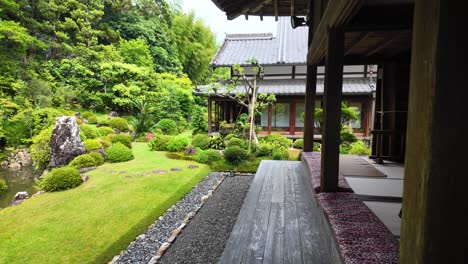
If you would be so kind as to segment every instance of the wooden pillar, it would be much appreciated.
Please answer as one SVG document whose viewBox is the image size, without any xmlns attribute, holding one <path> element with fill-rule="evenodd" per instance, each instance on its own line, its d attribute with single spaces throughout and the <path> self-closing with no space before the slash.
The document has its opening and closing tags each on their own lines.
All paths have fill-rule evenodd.
<svg viewBox="0 0 468 264">
<path fill-rule="evenodd" d="M 212 99 L 210 98 L 208 98 L 208 134 L 211 134 L 212 132 Z"/>
<path fill-rule="evenodd" d="M 272 128 L 272 110 L 273 106 L 271 104 L 269 105 L 268 106 L 268 134 L 271 134 Z"/>
<path fill-rule="evenodd" d="M 468 116 L 466 78 L 468 56 L 467 52 L 468 42 L 466 38 L 460 38 L 460 24 L 467 24 L 466 3 L 461 1 L 425 0 L 416 0 L 415 4 L 412 49 L 411 74 L 409 97 L 407 145 L 404 182 L 402 221 L 400 247 L 400 263 L 424 264 L 441 263 L 467 263 L 468 245 L 466 241 L 468 234 L 468 206 L 467 191 L 468 181 L 466 164 L 468 144 L 466 138 L 468 134 L 468 124 L 466 118 Z"/>
<path fill-rule="evenodd" d="M 304 141 L 303 152 L 313 152 L 314 132 L 315 103 L 316 94 L 317 72 L 317 65 L 307 65 L 307 74 L 306 87 L 304 111 L 304 132 L 303 137 Z M 317 20 L 314 16 L 314 22 L 309 26 L 308 37 L 308 46 L 310 47 L 313 39 L 314 33 L 314 24 L 319 23 L 320 20 Z M 317 11 L 313 9 L 312 11 Z"/>
<path fill-rule="evenodd" d="M 296 112 L 296 104 L 297 103 L 294 102 L 290 103 L 290 123 L 289 132 L 292 136 L 293 135 L 295 134 L 296 124 L 295 120 Z"/>
<path fill-rule="evenodd" d="M 341 100 L 342 92 L 343 70 L 344 44 L 344 31 L 341 29 L 329 29 L 328 36 L 327 52 L 325 64 L 324 99 L 324 126 L 322 132 L 321 178 L 321 192 L 335 192 L 338 188 L 339 160 L 340 133 L 341 127 Z"/>
</svg>

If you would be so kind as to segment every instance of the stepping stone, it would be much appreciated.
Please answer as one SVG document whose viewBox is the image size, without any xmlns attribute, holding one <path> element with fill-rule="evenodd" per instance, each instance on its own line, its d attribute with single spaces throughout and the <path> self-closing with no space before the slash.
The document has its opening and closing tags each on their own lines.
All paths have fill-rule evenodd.
<svg viewBox="0 0 468 264">
<path fill-rule="evenodd" d="M 125 176 L 125 178 L 133 178 L 130 176 Z"/>
<path fill-rule="evenodd" d="M 166 170 L 162 170 L 156 169 L 152 171 L 154 172 L 152 173 L 157 174 L 164 174 L 168 172 Z"/>
<path fill-rule="evenodd" d="M 169 170 L 174 171 L 182 171 L 182 169 L 180 168 L 172 168 Z"/>
<path fill-rule="evenodd" d="M 125 174 L 127 172 L 123 171 L 120 171 L 119 174 Z"/>
<path fill-rule="evenodd" d="M 190 169 L 194 169 L 200 167 L 197 165 L 189 164 L 191 165 L 186 166 Z"/>
</svg>

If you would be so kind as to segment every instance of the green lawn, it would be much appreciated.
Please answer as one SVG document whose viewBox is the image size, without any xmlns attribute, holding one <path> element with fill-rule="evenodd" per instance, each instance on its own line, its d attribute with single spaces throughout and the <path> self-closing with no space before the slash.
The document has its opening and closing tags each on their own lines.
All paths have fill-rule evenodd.
<svg viewBox="0 0 468 264">
<path fill-rule="evenodd" d="M 0 210 L 0 263 L 106 263 L 122 250 L 163 213 L 167 209 L 181 198 L 210 171 L 208 166 L 199 164 L 200 168 L 188 170 L 186 165 L 195 163 L 190 161 L 168 159 L 163 152 L 150 152 L 145 143 L 133 143 L 135 159 L 126 163 L 106 164 L 89 173 L 89 181 L 75 189 L 56 193 L 47 193 L 30 199 L 19 206 Z M 150 172 L 154 169 L 168 170 L 174 167 L 184 168 L 182 172 L 169 172 L 165 174 L 141 176 L 135 174 Z"/>
</svg>

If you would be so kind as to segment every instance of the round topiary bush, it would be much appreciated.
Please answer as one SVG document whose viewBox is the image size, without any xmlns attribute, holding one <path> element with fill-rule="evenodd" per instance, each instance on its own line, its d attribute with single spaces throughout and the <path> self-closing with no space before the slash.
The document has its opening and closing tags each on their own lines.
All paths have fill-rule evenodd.
<svg viewBox="0 0 468 264">
<path fill-rule="evenodd" d="M 96 166 L 96 163 L 94 158 L 89 154 L 83 154 L 81 155 L 76 157 L 67 165 L 69 166 L 78 169 L 83 168 Z"/>
<path fill-rule="evenodd" d="M 248 147 L 248 143 L 244 140 L 237 138 L 234 137 L 230 139 L 227 144 L 227 147 L 237 146 L 241 148 L 246 149 Z"/>
<path fill-rule="evenodd" d="M 109 136 L 102 136 L 96 139 L 101 145 L 101 146 L 105 149 L 111 146 L 112 144 L 112 142 Z"/>
<path fill-rule="evenodd" d="M 184 137 L 174 137 L 169 143 L 167 146 L 167 150 L 171 152 L 179 152 L 184 150 L 189 144 L 190 143 L 188 138 Z"/>
<path fill-rule="evenodd" d="M 293 146 L 295 148 L 299 149 L 303 149 L 304 141 L 303 139 L 298 139 L 294 141 Z"/>
<path fill-rule="evenodd" d="M 97 124 L 98 120 L 96 115 L 92 112 L 88 111 L 84 111 L 86 112 L 81 113 L 81 116 L 85 119 L 86 119 L 89 124 Z"/>
<path fill-rule="evenodd" d="M 210 146 L 210 138 L 208 135 L 202 134 L 198 134 L 194 136 L 192 140 L 192 145 L 195 147 L 197 147 L 203 150 L 208 149 Z"/>
<path fill-rule="evenodd" d="M 87 151 L 99 149 L 103 148 L 102 147 L 101 143 L 96 139 L 86 139 L 84 142 L 85 147 Z"/>
<path fill-rule="evenodd" d="M 222 157 L 216 150 L 208 149 L 209 150 L 200 151 L 202 152 L 198 153 L 195 159 L 197 162 L 205 164 L 209 164 L 215 161 L 221 160 L 222 158 Z"/>
<path fill-rule="evenodd" d="M 110 147 L 106 150 L 106 156 L 108 161 L 114 163 L 118 162 L 122 162 L 130 160 L 132 160 L 134 157 L 132 150 L 121 143 L 117 142 Z"/>
<path fill-rule="evenodd" d="M 234 134 L 229 134 L 225 136 L 224 139 L 224 140 L 228 141 L 233 138 L 237 136 Z"/>
<path fill-rule="evenodd" d="M 364 142 L 360 140 L 359 140 L 354 143 L 351 144 L 351 149 L 349 150 L 349 154 L 358 155 L 369 155 L 371 154 L 371 150 L 368 148 L 366 146 Z"/>
<path fill-rule="evenodd" d="M 263 138 L 263 141 L 270 144 L 275 148 L 289 148 L 291 145 L 291 140 L 282 135 L 278 134 L 269 134 Z"/>
<path fill-rule="evenodd" d="M 79 126 L 80 130 L 80 134 L 81 132 L 86 138 L 87 139 L 92 139 L 96 138 L 100 136 L 98 129 L 95 126 L 87 125 L 84 124 Z"/>
<path fill-rule="evenodd" d="M 127 133 L 123 134 L 118 134 L 111 137 L 111 138 L 112 143 L 116 143 L 119 142 L 123 144 L 129 148 L 132 148 L 132 144 L 131 144 L 133 140 L 133 136 Z"/>
<path fill-rule="evenodd" d="M 156 128 L 161 129 L 162 132 L 167 135 L 173 135 L 177 134 L 177 124 L 174 120 L 168 119 L 162 119 L 156 124 Z"/>
<path fill-rule="evenodd" d="M 271 156 L 273 152 L 273 146 L 271 144 L 267 143 L 263 143 L 257 148 L 256 155 L 258 157 L 262 157 Z"/>
<path fill-rule="evenodd" d="M 272 156 L 273 160 L 287 160 L 291 157 L 290 156 L 288 149 L 282 148 L 277 149 L 273 150 Z"/>
<path fill-rule="evenodd" d="M 65 190 L 71 189 L 76 187 L 82 184 L 82 180 L 79 173 L 78 169 L 71 167 L 64 167 L 51 170 L 39 184 L 39 186 L 42 190 L 50 192 Z"/>
<path fill-rule="evenodd" d="M 119 131 L 125 132 L 129 130 L 129 126 L 127 120 L 124 119 L 119 117 L 114 117 L 116 118 L 112 118 L 109 122 L 109 126 L 114 129 L 116 129 Z"/>
<path fill-rule="evenodd" d="M 102 155 L 100 153 L 96 152 L 92 152 L 88 154 L 94 159 L 96 166 L 100 166 L 100 165 L 104 164 L 104 159 Z"/>
<path fill-rule="evenodd" d="M 250 158 L 247 152 L 247 151 L 238 146 L 233 146 L 225 149 L 224 153 L 224 157 L 226 161 L 232 164 L 239 164 L 243 163 Z"/>
<path fill-rule="evenodd" d="M 0 193 L 1 193 L 7 189 L 8 187 L 6 181 L 2 179 L 0 179 Z"/>
<path fill-rule="evenodd" d="M 105 126 L 102 126 L 98 128 L 98 130 L 101 136 L 106 136 L 112 134 L 114 134 L 115 133 L 113 129 L 109 127 Z"/>
<path fill-rule="evenodd" d="M 170 142 L 171 142 L 172 138 L 171 136 L 163 135 L 155 135 L 155 137 L 149 141 L 148 145 L 151 151 L 166 151 L 168 150 L 167 147 Z"/>
</svg>

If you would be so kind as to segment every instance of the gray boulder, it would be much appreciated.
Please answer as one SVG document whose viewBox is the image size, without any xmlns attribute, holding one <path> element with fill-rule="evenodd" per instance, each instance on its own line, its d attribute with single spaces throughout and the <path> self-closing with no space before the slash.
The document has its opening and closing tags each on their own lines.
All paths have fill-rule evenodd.
<svg viewBox="0 0 468 264">
<path fill-rule="evenodd" d="M 30 198 L 27 192 L 19 192 L 18 191 L 12 200 L 11 205 L 12 206 L 18 205 L 22 203 L 24 201 Z"/>
<path fill-rule="evenodd" d="M 83 143 L 80 138 L 80 130 L 76 121 L 76 117 L 65 116 L 56 118 L 56 123 L 52 133 L 52 137 L 50 143 L 51 152 L 50 163 L 49 165 L 52 167 L 58 167 L 66 165 L 75 158 L 75 157 L 85 153 L 85 147 Z"/>
</svg>

